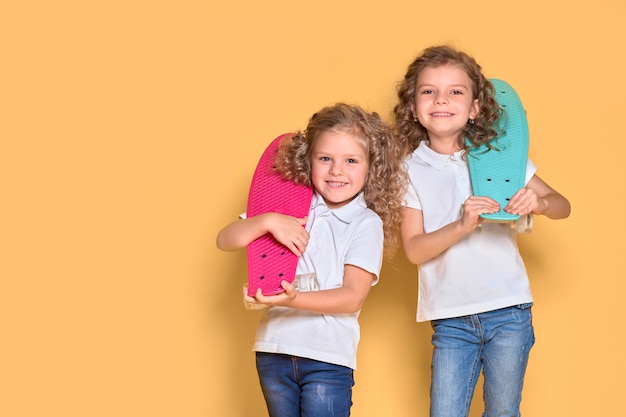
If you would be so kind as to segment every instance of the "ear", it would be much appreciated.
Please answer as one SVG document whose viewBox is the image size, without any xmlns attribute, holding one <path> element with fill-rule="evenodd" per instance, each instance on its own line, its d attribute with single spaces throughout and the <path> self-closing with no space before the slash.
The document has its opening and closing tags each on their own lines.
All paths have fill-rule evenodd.
<svg viewBox="0 0 626 417">
<path fill-rule="evenodd" d="M 471 105 L 469 116 L 470 119 L 475 119 L 478 115 L 480 112 L 479 101 L 478 99 L 474 99 Z"/>
<path fill-rule="evenodd" d="M 417 117 L 415 113 L 415 105 L 414 100 L 413 102 L 412 100 L 410 104 L 411 112 L 414 118 Z"/>
</svg>

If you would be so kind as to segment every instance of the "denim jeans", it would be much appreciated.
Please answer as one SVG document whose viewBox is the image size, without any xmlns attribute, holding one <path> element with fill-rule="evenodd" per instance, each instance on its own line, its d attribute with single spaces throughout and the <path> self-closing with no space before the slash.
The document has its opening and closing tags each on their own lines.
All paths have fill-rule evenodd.
<svg viewBox="0 0 626 417">
<path fill-rule="evenodd" d="M 477 314 L 454 318 L 435 320 L 431 322 L 434 331 L 432 341 L 434 348 L 432 361 L 431 402 L 430 417 L 464 417 L 468 415 L 473 394 L 481 368 L 484 376 L 484 393 L 485 410 L 482 417 L 519 417 L 522 387 L 529 354 L 535 340 L 532 322 L 531 304 L 525 304 Z"/>
<path fill-rule="evenodd" d="M 352 403 L 353 372 L 351 368 L 300 357 L 279 354 L 256 352 L 256 364 L 262 390 L 268 409 L 270 417 L 349 417 Z"/>
</svg>

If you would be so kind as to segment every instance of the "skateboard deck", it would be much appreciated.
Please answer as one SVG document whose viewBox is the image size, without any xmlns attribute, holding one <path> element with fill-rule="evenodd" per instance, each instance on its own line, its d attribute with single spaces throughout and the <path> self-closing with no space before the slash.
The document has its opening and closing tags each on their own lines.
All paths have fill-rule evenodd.
<svg viewBox="0 0 626 417">
<path fill-rule="evenodd" d="M 246 216 L 250 217 L 269 212 L 275 212 L 300 218 L 308 215 L 313 191 L 312 187 L 297 184 L 284 178 L 273 169 L 275 156 L 278 150 L 281 140 L 292 134 L 283 134 L 272 141 L 263 153 L 254 172 L 249 191 Z M 260 287 L 264 295 L 271 295 L 278 294 L 284 291 L 280 284 L 282 280 L 293 282 L 297 265 L 298 257 L 275 239 L 271 234 L 267 233 L 250 243 L 247 247 L 248 273 L 248 295 L 253 296 Z"/>
<path fill-rule="evenodd" d="M 489 148 L 486 144 L 469 149 L 468 163 L 473 191 L 474 195 L 491 197 L 499 203 L 501 208 L 499 212 L 481 215 L 482 219 L 494 221 L 518 221 L 530 222 L 531 216 L 520 219 L 520 215 L 506 213 L 503 209 L 508 203 L 508 201 L 519 189 L 524 187 L 528 156 L 529 137 L 526 113 L 519 97 L 514 88 L 504 81 L 497 79 L 490 79 L 495 89 L 495 99 L 505 112 L 499 123 L 502 133 L 488 144 L 494 149 Z"/>
</svg>

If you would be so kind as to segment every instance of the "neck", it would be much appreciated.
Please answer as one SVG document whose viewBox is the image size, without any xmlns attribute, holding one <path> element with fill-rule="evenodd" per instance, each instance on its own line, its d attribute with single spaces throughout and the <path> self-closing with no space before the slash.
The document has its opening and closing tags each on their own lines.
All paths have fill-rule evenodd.
<svg viewBox="0 0 626 417">
<path fill-rule="evenodd" d="M 452 155 L 456 152 L 460 151 L 462 148 L 460 145 L 458 140 L 455 138 L 453 139 L 449 139 L 445 140 L 439 139 L 434 140 L 432 139 L 429 140 L 429 147 L 434 151 L 440 154 L 448 155 Z"/>
</svg>

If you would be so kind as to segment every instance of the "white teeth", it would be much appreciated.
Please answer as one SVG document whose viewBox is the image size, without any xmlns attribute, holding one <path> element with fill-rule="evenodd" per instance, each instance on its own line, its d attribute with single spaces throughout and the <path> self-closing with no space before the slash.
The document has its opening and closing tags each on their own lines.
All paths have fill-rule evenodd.
<svg viewBox="0 0 626 417">
<path fill-rule="evenodd" d="M 333 187 L 339 187 L 344 185 L 346 183 L 340 182 L 328 182 L 329 185 Z"/>
<path fill-rule="evenodd" d="M 433 113 L 432 115 L 436 117 L 449 116 L 453 115 L 450 113 Z"/>
</svg>

